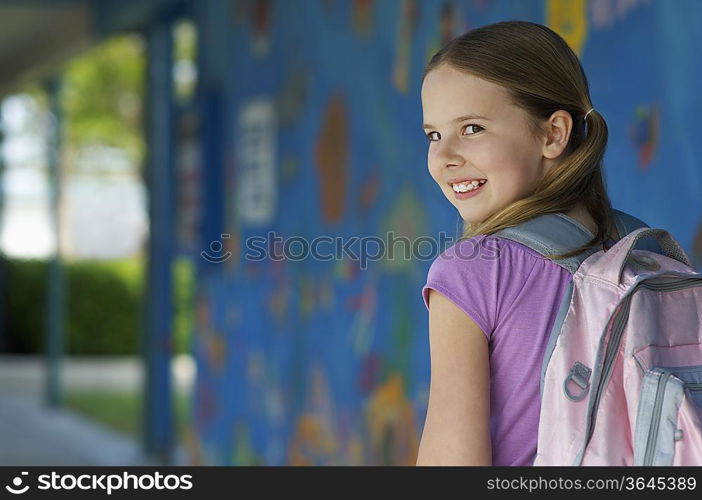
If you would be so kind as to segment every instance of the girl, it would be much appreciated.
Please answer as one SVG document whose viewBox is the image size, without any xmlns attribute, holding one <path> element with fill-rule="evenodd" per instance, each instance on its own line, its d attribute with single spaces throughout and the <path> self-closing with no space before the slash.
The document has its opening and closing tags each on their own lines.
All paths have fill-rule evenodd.
<svg viewBox="0 0 702 500">
<path fill-rule="evenodd" d="M 545 26 L 523 21 L 507 21 L 477 28 L 449 42 L 432 58 L 425 69 L 421 93 L 425 132 L 429 142 L 428 172 L 464 220 L 464 237 L 434 260 L 422 292 L 429 314 L 431 381 L 426 419 L 418 452 L 417 465 L 534 465 L 540 404 L 540 370 L 549 333 L 555 319 L 561 297 L 571 277 L 569 272 L 525 246 L 490 234 L 546 213 L 561 212 L 584 225 L 594 236 L 588 244 L 559 257 L 576 255 L 594 245 L 608 246 L 618 239 L 601 170 L 608 134 L 606 122 L 592 107 L 587 79 L 576 55 L 559 35 Z"/>
</svg>

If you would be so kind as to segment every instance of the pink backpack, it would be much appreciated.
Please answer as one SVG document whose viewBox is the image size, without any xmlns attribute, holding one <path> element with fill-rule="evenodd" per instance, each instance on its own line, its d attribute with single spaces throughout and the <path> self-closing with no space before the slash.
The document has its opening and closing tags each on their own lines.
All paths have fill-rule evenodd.
<svg viewBox="0 0 702 500">
<path fill-rule="evenodd" d="M 555 320 L 544 359 L 541 382 L 541 405 L 537 452 L 534 465 L 702 465 L 702 273 L 697 273 L 682 248 L 666 230 L 648 228 L 642 221 L 614 209 L 616 224 L 620 235 L 626 235 L 607 251 L 593 249 L 575 258 L 554 261 L 574 274 Z M 494 234 L 524 244 L 543 254 L 563 253 L 589 240 L 593 236 L 582 224 L 561 213 L 544 215 Z M 654 237 L 659 245 L 651 245 L 650 237 Z"/>
</svg>

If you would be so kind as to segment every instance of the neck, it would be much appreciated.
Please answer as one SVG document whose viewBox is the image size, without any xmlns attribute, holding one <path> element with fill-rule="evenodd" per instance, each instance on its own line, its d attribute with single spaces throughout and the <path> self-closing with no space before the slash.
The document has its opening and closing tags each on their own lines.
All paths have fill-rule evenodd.
<svg viewBox="0 0 702 500">
<path fill-rule="evenodd" d="M 593 235 L 597 233 L 597 225 L 592 217 L 581 202 L 570 210 L 564 213 L 565 214 L 583 224 Z M 608 237 L 615 241 L 619 241 L 619 236 L 615 227 Z"/>
</svg>

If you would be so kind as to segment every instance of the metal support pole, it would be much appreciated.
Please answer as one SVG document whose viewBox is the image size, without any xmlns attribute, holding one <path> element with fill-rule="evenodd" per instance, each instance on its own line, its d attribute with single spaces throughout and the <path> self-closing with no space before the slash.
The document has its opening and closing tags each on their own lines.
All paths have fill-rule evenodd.
<svg viewBox="0 0 702 500">
<path fill-rule="evenodd" d="M 60 161 L 62 122 L 60 95 L 61 83 L 59 77 L 53 77 L 46 82 L 45 88 L 49 98 L 50 120 L 47 152 L 48 158 L 51 221 L 56 247 L 55 253 L 49 263 L 48 294 L 48 312 L 45 345 L 46 377 L 45 394 L 45 403 L 51 407 L 58 407 L 62 405 L 62 392 L 60 364 L 64 349 L 65 299 L 65 279 L 62 265 L 60 205 L 61 199 L 61 168 Z"/>
<path fill-rule="evenodd" d="M 7 263 L 5 253 L 0 245 L 0 353 L 7 351 L 7 339 L 6 334 L 7 323 L 6 308 L 7 292 L 8 288 L 7 283 Z M 5 162 L 3 146 L 5 137 L 2 120 L 0 116 L 0 238 L 2 237 L 4 229 L 5 205 L 4 181 L 5 169 Z"/>
<path fill-rule="evenodd" d="M 173 43 L 171 22 L 165 20 L 147 28 L 148 59 L 147 66 L 147 108 L 146 125 L 147 147 L 146 181 L 149 203 L 150 233 L 148 247 L 146 305 L 146 327 L 143 352 L 146 371 L 144 398 L 143 430 L 144 448 L 147 454 L 167 464 L 172 463 L 174 435 L 170 367 L 172 352 L 172 320 L 173 314 L 171 265 L 173 258 L 175 240 L 172 208 L 174 165 L 174 136 L 172 86 L 172 57 Z"/>
<path fill-rule="evenodd" d="M 227 188 L 225 182 L 225 153 L 228 125 L 226 110 L 228 108 L 227 93 L 229 58 L 228 46 L 229 20 L 228 12 L 229 4 L 212 0 L 204 0 L 195 4 L 195 17 L 197 25 L 199 46 L 203 48 L 197 52 L 198 77 L 197 101 L 202 119 L 199 132 L 202 146 L 202 215 L 199 239 L 199 249 L 207 250 L 213 241 L 220 241 L 225 224 L 225 193 Z M 198 256 L 196 270 L 196 279 L 201 282 L 209 275 L 221 271 L 220 267 Z"/>
</svg>

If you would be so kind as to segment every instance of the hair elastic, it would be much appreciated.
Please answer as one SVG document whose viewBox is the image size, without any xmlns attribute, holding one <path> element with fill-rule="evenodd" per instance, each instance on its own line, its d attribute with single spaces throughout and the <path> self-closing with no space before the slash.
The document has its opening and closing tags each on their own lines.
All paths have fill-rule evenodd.
<svg viewBox="0 0 702 500">
<path fill-rule="evenodd" d="M 587 112 L 584 117 L 583 120 L 585 121 L 587 117 L 595 108 L 594 107 L 592 108 L 588 111 Z"/>
</svg>

